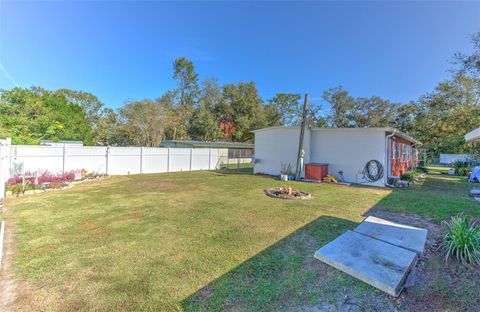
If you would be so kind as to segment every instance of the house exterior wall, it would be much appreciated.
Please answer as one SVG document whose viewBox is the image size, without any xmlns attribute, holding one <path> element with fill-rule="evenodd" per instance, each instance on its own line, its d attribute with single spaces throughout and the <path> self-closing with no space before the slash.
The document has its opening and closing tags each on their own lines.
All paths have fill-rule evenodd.
<svg viewBox="0 0 480 312">
<path fill-rule="evenodd" d="M 386 176 L 386 172 L 385 131 L 378 129 L 355 129 L 316 129 L 312 130 L 311 141 L 311 148 L 310 161 L 317 163 L 328 163 L 329 167 L 328 170 L 330 175 L 339 177 L 338 171 L 342 171 L 345 182 L 358 183 L 375 186 L 385 186 Z M 364 180 L 362 172 L 366 164 L 369 160 L 378 160 L 384 166 L 384 177 L 378 181 L 372 183 Z"/>
<path fill-rule="evenodd" d="M 291 165 L 293 171 L 295 172 L 300 132 L 300 128 L 275 128 L 271 129 L 260 130 L 255 133 L 255 144 L 254 155 L 255 161 L 254 172 L 263 174 L 276 175 L 280 174 L 282 163 Z M 310 130 L 306 128 L 304 139 L 304 151 L 305 149 L 304 163 L 310 162 Z"/>
<path fill-rule="evenodd" d="M 415 150 L 412 143 L 400 137 L 394 136 L 389 140 L 390 148 L 389 152 L 389 156 L 391 160 L 391 170 L 389 176 L 397 177 L 411 170 L 413 166 L 418 165 L 418 156 L 415 152 Z"/>
</svg>

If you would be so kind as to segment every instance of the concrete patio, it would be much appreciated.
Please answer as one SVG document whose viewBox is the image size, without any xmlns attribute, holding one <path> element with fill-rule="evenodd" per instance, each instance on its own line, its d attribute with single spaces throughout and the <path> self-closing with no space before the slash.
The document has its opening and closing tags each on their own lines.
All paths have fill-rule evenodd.
<svg viewBox="0 0 480 312">
<path fill-rule="evenodd" d="M 411 269 L 415 264 L 418 256 L 423 253 L 427 234 L 426 230 L 396 223 L 370 216 L 356 228 L 352 231 L 348 231 L 315 252 L 315 258 L 393 296 L 398 296 L 403 288 L 403 284 Z"/>
</svg>

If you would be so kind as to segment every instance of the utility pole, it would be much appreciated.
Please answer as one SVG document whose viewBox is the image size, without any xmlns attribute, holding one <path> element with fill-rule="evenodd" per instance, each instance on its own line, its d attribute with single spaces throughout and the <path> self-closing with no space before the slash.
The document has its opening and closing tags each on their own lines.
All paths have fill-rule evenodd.
<svg viewBox="0 0 480 312">
<path fill-rule="evenodd" d="M 296 172 L 296 181 L 300 181 L 301 177 L 302 165 L 302 160 L 304 156 L 303 145 L 304 137 L 304 133 L 306 125 L 307 112 L 308 108 L 308 94 L 305 94 L 304 98 L 304 102 L 302 115 L 301 124 L 300 135 L 298 151 L 297 155 Z"/>
</svg>

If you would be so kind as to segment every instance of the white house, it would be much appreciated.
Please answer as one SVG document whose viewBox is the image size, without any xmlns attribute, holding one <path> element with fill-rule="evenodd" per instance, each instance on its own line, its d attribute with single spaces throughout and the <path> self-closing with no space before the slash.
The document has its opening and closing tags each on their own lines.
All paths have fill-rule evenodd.
<svg viewBox="0 0 480 312">
<path fill-rule="evenodd" d="M 451 164 L 457 161 L 468 161 L 468 160 L 470 156 L 466 154 L 442 154 L 441 152 L 439 159 L 439 163 L 442 164 Z"/>
<path fill-rule="evenodd" d="M 343 178 L 345 182 L 365 184 L 375 186 L 386 186 L 389 177 L 397 177 L 411 169 L 418 161 L 417 148 L 421 143 L 409 136 L 392 128 L 306 128 L 304 142 L 304 163 L 328 163 L 328 174 L 341 178 L 339 172 L 343 172 Z M 280 173 L 282 164 L 289 165 L 295 169 L 299 140 L 300 128 L 278 127 L 271 127 L 253 131 L 255 135 L 255 162 L 254 173 L 276 175 Z M 382 177 L 376 181 L 371 181 L 365 178 L 364 170 L 366 165 L 371 160 L 377 160 L 382 166 Z"/>
</svg>

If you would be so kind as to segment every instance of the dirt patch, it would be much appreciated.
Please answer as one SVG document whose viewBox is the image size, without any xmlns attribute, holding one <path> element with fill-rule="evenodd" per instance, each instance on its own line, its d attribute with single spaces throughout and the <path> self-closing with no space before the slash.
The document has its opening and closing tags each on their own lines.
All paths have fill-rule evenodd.
<svg viewBox="0 0 480 312">
<path fill-rule="evenodd" d="M 428 218 L 412 214 L 387 211 L 377 208 L 369 211 L 366 215 L 370 215 L 396 222 L 426 229 L 428 230 L 427 240 L 424 253 L 419 259 L 405 285 L 405 289 L 398 299 L 391 298 L 399 310 L 406 311 L 476 311 L 480 306 L 480 298 L 478 294 L 480 290 L 480 267 L 463 265 L 454 259 L 450 259 L 446 264 L 441 244 L 445 231 L 444 227 Z"/>
</svg>

